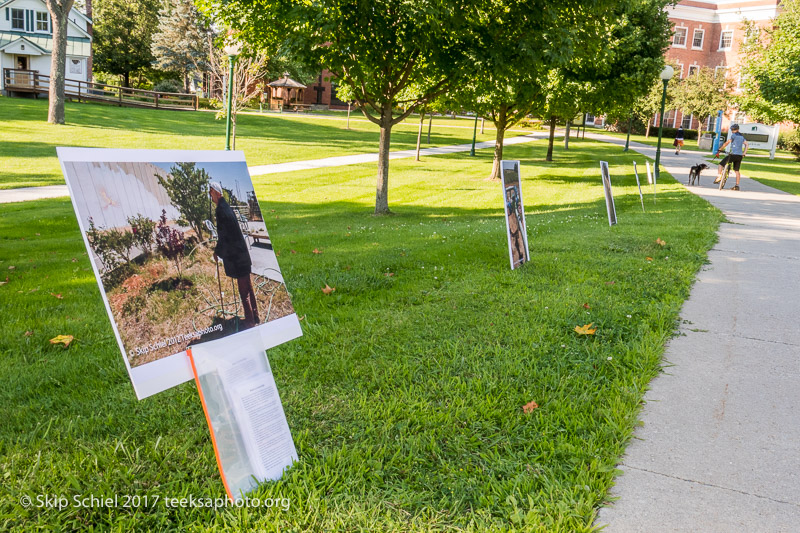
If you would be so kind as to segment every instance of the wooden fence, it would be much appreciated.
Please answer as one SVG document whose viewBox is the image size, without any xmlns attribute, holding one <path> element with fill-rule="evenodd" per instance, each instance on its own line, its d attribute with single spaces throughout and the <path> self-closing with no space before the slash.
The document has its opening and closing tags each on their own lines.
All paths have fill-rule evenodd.
<svg viewBox="0 0 800 533">
<path fill-rule="evenodd" d="M 65 97 L 79 101 L 104 102 L 120 106 L 156 108 L 179 110 L 198 110 L 198 96 L 193 94 L 162 92 L 144 90 L 78 80 L 65 79 Z M 3 72 L 3 85 L 7 94 L 16 93 L 48 94 L 50 85 L 50 76 L 41 74 L 37 71 L 5 68 Z"/>
</svg>

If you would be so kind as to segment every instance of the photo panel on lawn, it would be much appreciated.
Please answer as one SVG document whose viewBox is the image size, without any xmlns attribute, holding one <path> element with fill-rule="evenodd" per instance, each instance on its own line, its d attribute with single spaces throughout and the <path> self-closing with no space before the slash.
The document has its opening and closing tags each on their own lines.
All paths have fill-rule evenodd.
<svg viewBox="0 0 800 533">
<path fill-rule="evenodd" d="M 608 162 L 600 161 L 602 183 L 603 183 L 604 192 L 607 210 L 609 225 L 612 226 L 617 224 L 617 218 L 611 184 Z"/>
<path fill-rule="evenodd" d="M 135 391 L 140 399 L 194 378 L 186 353 L 186 348 L 253 328 L 260 332 L 264 350 L 303 335 L 277 261 L 242 152 L 57 148 L 58 154 L 97 281 Z M 222 192 L 218 205 L 210 197 L 211 184 L 218 184 Z"/>
<path fill-rule="evenodd" d="M 529 254 L 525 217 L 520 182 L 520 161 L 503 161 L 501 163 L 501 170 L 507 231 L 511 268 L 515 269 L 530 259 Z"/>
</svg>

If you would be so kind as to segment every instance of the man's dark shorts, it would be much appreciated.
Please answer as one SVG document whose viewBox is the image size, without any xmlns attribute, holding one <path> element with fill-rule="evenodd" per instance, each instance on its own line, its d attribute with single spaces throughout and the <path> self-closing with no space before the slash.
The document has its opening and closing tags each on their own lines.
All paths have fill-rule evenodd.
<svg viewBox="0 0 800 533">
<path fill-rule="evenodd" d="M 733 169 L 735 171 L 740 171 L 740 166 L 744 155 L 729 154 L 720 162 L 720 166 L 724 167 L 728 162 L 732 163 Z"/>
</svg>

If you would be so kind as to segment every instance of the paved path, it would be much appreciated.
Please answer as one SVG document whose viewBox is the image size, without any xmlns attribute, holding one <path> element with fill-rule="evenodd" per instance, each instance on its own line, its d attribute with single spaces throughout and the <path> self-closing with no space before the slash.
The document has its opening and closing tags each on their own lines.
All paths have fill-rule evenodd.
<svg viewBox="0 0 800 533">
<path fill-rule="evenodd" d="M 620 498 L 616 503 L 601 510 L 595 523 L 608 533 L 646 532 L 651 533 L 682 532 L 723 533 L 800 532 L 800 328 L 797 321 L 800 302 L 800 199 L 743 177 L 740 192 L 711 188 L 717 170 L 710 168 L 702 178 L 702 186 L 689 189 L 724 211 L 729 222 L 721 225 L 718 244 L 709 252 L 710 263 L 703 267 L 681 312 L 680 335 L 670 341 L 665 352 L 665 371 L 651 383 L 640 418 L 644 425 L 638 429 L 624 456 L 612 495 Z M 706 155 L 686 152 L 677 157 L 668 147 L 661 153 L 665 169 L 685 183 L 689 166 Z M 632 149 L 652 158 L 656 149 L 641 144 Z"/>
<path fill-rule="evenodd" d="M 372 154 L 359 154 L 318 159 L 248 167 L 251 175 L 256 176 L 269 174 L 349 165 L 373 162 L 378 162 L 378 153 Z M 68 196 L 68 190 L 66 185 L 53 185 L 55 186 L 34 187 L 0 190 L 0 203 L 16 202 L 48 198 Z M 420 156 L 439 155 L 471 151 L 471 143 L 421 149 Z M 504 146 L 530 142 L 538 138 L 544 138 L 545 132 L 538 132 L 504 139 Z M 415 157 L 416 150 L 390 152 L 390 159 L 398 159 Z M 476 143 L 476 150 L 494 147 L 494 141 Z"/>
</svg>

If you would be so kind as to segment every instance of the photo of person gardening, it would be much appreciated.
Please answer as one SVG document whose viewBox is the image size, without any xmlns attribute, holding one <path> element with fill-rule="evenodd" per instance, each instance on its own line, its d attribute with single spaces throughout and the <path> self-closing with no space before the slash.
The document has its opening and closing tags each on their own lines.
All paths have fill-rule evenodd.
<svg viewBox="0 0 800 533">
<path fill-rule="evenodd" d="M 505 207 L 511 264 L 512 269 L 529 260 L 524 212 L 520 188 L 519 163 L 515 161 L 502 161 L 502 173 L 505 201 Z"/>
<path fill-rule="evenodd" d="M 295 314 L 277 262 L 246 165 L 243 161 L 228 162 L 133 162 L 65 162 L 65 172 L 106 301 L 131 369 L 184 351 L 190 346 L 227 336 L 252 327 L 270 327 L 270 322 Z"/>
</svg>

